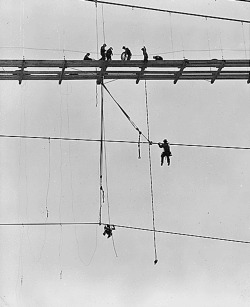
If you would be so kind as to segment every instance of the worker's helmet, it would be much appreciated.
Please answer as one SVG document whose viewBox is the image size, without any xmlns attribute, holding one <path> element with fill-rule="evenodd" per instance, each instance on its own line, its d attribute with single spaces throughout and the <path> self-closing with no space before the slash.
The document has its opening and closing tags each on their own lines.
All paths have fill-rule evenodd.
<svg viewBox="0 0 250 307">
<path fill-rule="evenodd" d="M 127 47 L 123 46 L 122 49 L 125 49 Z"/>
<path fill-rule="evenodd" d="M 163 142 L 166 143 L 168 142 L 167 139 L 164 139 Z"/>
<path fill-rule="evenodd" d="M 85 54 L 88 56 L 91 54 L 89 53 Z"/>
</svg>

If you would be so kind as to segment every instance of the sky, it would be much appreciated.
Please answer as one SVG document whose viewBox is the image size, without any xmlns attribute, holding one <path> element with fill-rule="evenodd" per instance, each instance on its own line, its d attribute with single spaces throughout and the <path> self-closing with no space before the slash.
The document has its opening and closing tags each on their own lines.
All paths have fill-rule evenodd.
<svg viewBox="0 0 250 307">
<path fill-rule="evenodd" d="M 250 244 L 244 244 L 160 233 L 155 233 L 158 262 L 155 266 L 153 232 L 117 227 L 113 234 L 113 241 L 103 236 L 103 226 L 95 225 L 0 226 L 0 306 L 23 307 L 44 306 L 48 307 L 95 306 L 219 307 L 250 306 Z M 141 48 L 145 45 L 151 59 L 153 55 L 161 55 L 165 59 L 250 59 L 250 24 L 185 16 L 104 5 L 75 0 L 0 0 L 0 59 L 82 59 L 88 51 L 95 60 L 101 56 L 97 52 L 103 43 L 113 47 L 114 59 L 119 59 L 124 44 L 130 48 L 134 59 L 142 59 Z M 160 166 L 161 148 L 152 144 L 151 149 L 155 226 L 158 230 L 246 241 L 250 241 L 250 173 L 249 150 L 242 150 L 172 146 L 171 166 Z M 99 174 L 100 144 L 96 142 L 9 138 L 0 138 L 0 223 L 59 223 L 74 222 L 99 223 Z M 249 131 L 250 89 L 246 80 L 216 80 L 213 85 L 207 81 L 180 81 L 174 85 L 172 81 L 147 81 L 150 139 L 157 143 L 166 138 L 173 143 L 250 147 Z M 100 88 L 94 81 L 63 81 L 61 85 L 54 81 L 23 81 L 20 86 L 17 81 L 0 81 L 0 134 L 95 139 L 100 139 Z M 141 144 L 141 159 L 138 159 L 138 143 L 106 143 L 104 161 L 104 183 L 105 201 L 102 207 L 102 222 L 127 226 L 152 229 L 152 213 L 149 168 L 148 144 Z M 150 6 L 164 9 L 250 20 L 250 3 L 224 0 L 210 1 L 179 0 L 134 1 L 123 0 L 122 3 Z M 145 82 L 136 85 L 135 80 L 119 80 L 105 84 L 112 94 L 142 131 L 147 135 Z M 115 140 L 138 141 L 138 134 L 108 94 L 104 92 L 104 122 L 106 139 Z"/>
</svg>

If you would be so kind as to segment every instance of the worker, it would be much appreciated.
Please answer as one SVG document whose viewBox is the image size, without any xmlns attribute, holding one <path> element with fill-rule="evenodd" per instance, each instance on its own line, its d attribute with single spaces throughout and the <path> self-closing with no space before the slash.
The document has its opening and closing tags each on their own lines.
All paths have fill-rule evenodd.
<svg viewBox="0 0 250 307">
<path fill-rule="evenodd" d="M 106 57 L 107 61 L 112 60 L 112 58 L 111 58 L 113 54 L 112 50 L 114 49 L 111 47 L 106 51 Z"/>
<path fill-rule="evenodd" d="M 144 62 L 148 62 L 148 56 L 145 45 L 142 49 L 141 47 L 141 49 L 143 53 L 144 59 L 143 60 Z"/>
<path fill-rule="evenodd" d="M 168 142 L 165 138 L 163 141 L 163 143 L 158 143 L 158 146 L 161 148 L 163 148 L 163 151 L 161 155 L 161 167 L 163 164 L 165 156 L 167 159 L 168 167 L 170 164 L 170 156 L 172 156 L 170 149 L 170 147 Z"/>
<path fill-rule="evenodd" d="M 132 54 L 129 48 L 128 48 L 124 46 L 121 48 L 125 50 L 124 51 L 121 56 L 121 59 L 124 60 L 130 60 L 132 55 Z"/>
<path fill-rule="evenodd" d="M 112 235 L 112 231 L 115 230 L 115 226 L 113 224 L 112 226 L 108 224 L 104 226 L 104 230 L 103 235 L 105 236 L 107 233 L 107 238 L 110 238 Z"/>
<path fill-rule="evenodd" d="M 84 56 L 84 60 L 91 60 L 93 59 L 89 57 L 90 55 L 90 53 L 88 53 Z"/>
<path fill-rule="evenodd" d="M 164 59 L 160 56 L 156 55 L 157 56 L 153 56 L 153 60 L 154 59 L 158 61 L 158 60 L 162 60 Z"/>
<path fill-rule="evenodd" d="M 105 61 L 106 57 L 106 48 L 105 50 L 106 44 L 104 43 L 101 47 L 100 51 L 101 57 L 101 59 L 99 59 Z"/>
</svg>

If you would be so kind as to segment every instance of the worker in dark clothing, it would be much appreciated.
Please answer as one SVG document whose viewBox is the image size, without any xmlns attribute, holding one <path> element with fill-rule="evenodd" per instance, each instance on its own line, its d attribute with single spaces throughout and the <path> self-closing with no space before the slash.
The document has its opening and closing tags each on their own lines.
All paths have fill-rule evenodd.
<svg viewBox="0 0 250 307">
<path fill-rule="evenodd" d="M 107 233 L 107 238 L 110 238 L 112 235 L 112 231 L 115 230 L 115 226 L 113 224 L 112 226 L 108 224 L 104 226 L 104 230 L 103 235 L 105 236 Z"/>
<path fill-rule="evenodd" d="M 132 54 L 129 48 L 128 48 L 124 46 L 121 48 L 125 50 L 124 51 L 121 56 L 121 59 L 124 60 L 130 60 L 132 55 Z"/>
<path fill-rule="evenodd" d="M 153 59 L 158 60 L 162 60 L 164 59 L 160 56 L 156 55 L 157 56 L 153 56 Z"/>
<path fill-rule="evenodd" d="M 84 56 L 84 60 L 91 60 L 93 59 L 89 57 L 90 55 L 90 53 L 88 53 Z"/>
<path fill-rule="evenodd" d="M 141 47 L 141 49 L 143 53 L 144 59 L 143 60 L 144 62 L 148 62 L 148 56 L 145 45 L 142 49 Z"/>
<path fill-rule="evenodd" d="M 105 61 L 106 57 L 106 48 L 105 50 L 106 44 L 104 43 L 101 47 L 100 51 L 101 57 L 101 59 L 99 59 Z"/>
<path fill-rule="evenodd" d="M 161 155 L 161 167 L 163 164 L 165 156 L 167 159 L 168 167 L 170 164 L 170 156 L 172 156 L 170 149 L 170 147 L 168 142 L 165 138 L 163 141 L 163 143 L 158 143 L 158 146 L 161 148 L 163 148 L 163 151 Z"/>
<path fill-rule="evenodd" d="M 106 51 L 106 57 L 107 61 L 112 60 L 112 58 L 111 58 L 113 54 L 112 50 L 114 49 L 111 47 Z"/>
</svg>

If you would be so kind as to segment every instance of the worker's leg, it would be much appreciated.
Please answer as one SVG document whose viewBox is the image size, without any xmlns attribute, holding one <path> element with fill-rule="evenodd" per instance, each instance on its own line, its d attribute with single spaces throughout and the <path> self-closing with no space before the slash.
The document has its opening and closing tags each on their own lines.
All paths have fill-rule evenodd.
<svg viewBox="0 0 250 307">
<path fill-rule="evenodd" d="M 167 155 L 167 159 L 168 167 L 170 164 L 170 157 L 171 156 Z"/>
<path fill-rule="evenodd" d="M 161 155 L 161 167 L 163 165 L 164 161 L 165 154 L 164 151 Z"/>
</svg>

